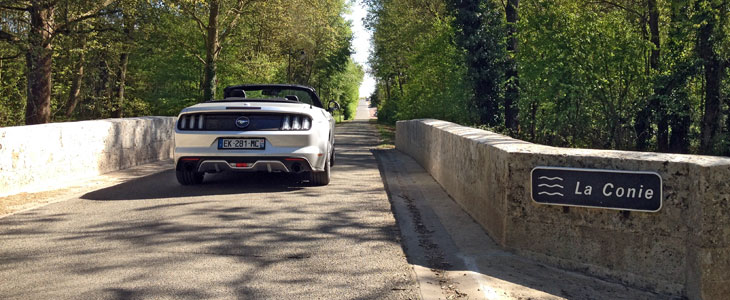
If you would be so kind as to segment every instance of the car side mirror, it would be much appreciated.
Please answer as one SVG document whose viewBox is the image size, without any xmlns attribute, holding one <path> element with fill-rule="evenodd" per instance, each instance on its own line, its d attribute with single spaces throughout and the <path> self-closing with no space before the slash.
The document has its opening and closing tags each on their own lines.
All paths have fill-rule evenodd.
<svg viewBox="0 0 730 300">
<path fill-rule="evenodd" d="M 333 113 L 336 111 L 341 109 L 341 108 L 340 104 L 335 101 L 330 101 L 328 104 L 327 112 Z"/>
</svg>

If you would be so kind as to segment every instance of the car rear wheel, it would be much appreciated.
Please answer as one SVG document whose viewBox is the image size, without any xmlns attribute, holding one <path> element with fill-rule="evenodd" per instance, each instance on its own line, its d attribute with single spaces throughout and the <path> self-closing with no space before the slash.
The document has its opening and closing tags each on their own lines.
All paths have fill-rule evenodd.
<svg viewBox="0 0 730 300">
<path fill-rule="evenodd" d="M 330 176 L 331 162 L 328 158 L 325 164 L 325 171 L 320 172 L 314 171 L 311 172 L 310 179 L 310 184 L 317 186 L 324 186 L 329 184 L 330 180 Z"/>
<path fill-rule="evenodd" d="M 334 144 L 332 147 L 332 152 L 330 160 L 330 165 L 333 166 L 334 166 L 336 160 L 335 159 L 335 153 Z"/>
<path fill-rule="evenodd" d="M 188 166 L 179 166 L 176 171 L 176 175 L 178 182 L 182 185 L 193 185 L 202 183 L 205 173 L 199 172 L 194 171 L 192 167 Z"/>
</svg>

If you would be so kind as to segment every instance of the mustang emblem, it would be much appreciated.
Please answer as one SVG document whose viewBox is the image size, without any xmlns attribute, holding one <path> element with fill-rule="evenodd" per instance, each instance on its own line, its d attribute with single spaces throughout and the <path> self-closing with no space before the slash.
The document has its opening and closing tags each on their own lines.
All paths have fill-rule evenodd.
<svg viewBox="0 0 730 300">
<path fill-rule="evenodd" d="M 242 116 L 235 120 L 235 123 L 236 127 L 243 129 L 249 126 L 250 124 L 250 120 L 248 117 Z"/>
</svg>

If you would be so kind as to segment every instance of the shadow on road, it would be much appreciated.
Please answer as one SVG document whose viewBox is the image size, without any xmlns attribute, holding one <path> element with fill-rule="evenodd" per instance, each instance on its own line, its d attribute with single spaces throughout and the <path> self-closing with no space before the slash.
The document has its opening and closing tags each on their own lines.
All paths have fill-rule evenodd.
<svg viewBox="0 0 730 300">
<path fill-rule="evenodd" d="M 203 184 L 192 186 L 182 186 L 176 180 L 174 170 L 167 171 L 143 177 L 110 187 L 87 193 L 80 199 L 99 201 L 160 199 L 184 197 L 285 192 L 302 190 L 310 187 L 307 182 L 302 182 L 298 176 L 286 174 L 225 172 L 217 174 L 206 174 Z M 334 176 L 361 170 L 372 169 L 377 167 L 369 149 L 377 145 L 378 137 L 377 133 L 368 126 L 362 126 L 368 121 L 352 121 L 338 125 L 337 129 L 336 150 L 336 160 L 332 171 Z"/>
<path fill-rule="evenodd" d="M 283 192 L 296 191 L 308 186 L 295 177 L 285 174 L 253 173 L 234 173 L 206 174 L 203 184 L 191 186 L 182 186 L 176 181 L 174 169 L 144 177 L 110 187 L 88 193 L 82 196 L 81 199 L 101 201 L 118 200 L 136 200 L 219 195 Z"/>
<path fill-rule="evenodd" d="M 177 298 L 198 299 L 216 298 L 255 299 L 416 299 L 417 289 L 399 243 L 399 235 L 379 176 L 376 163 L 367 146 L 376 142 L 372 132 L 354 123 L 338 126 L 338 162 L 333 169 L 333 181 L 326 187 L 313 187 L 278 174 L 227 173 L 207 175 L 203 184 L 194 186 L 178 185 L 173 169 L 85 194 L 79 198 L 22 213 L 0 220 L 0 282 L 13 282 L 9 285 L 0 284 L 0 299 L 67 299 L 70 294 L 81 299 Z"/>
</svg>

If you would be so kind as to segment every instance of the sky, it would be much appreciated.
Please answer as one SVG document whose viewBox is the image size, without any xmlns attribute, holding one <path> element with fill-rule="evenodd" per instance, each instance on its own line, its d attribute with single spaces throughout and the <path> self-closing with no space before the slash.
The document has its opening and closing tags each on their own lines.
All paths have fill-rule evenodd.
<svg viewBox="0 0 730 300">
<path fill-rule="evenodd" d="M 352 55 L 353 60 L 364 67 L 366 71 L 364 78 L 359 90 L 360 97 L 369 97 L 375 89 L 375 80 L 367 71 L 369 68 L 367 62 L 371 47 L 371 32 L 364 28 L 363 19 L 367 15 L 367 11 L 362 2 L 355 0 L 351 8 L 351 13 L 345 16 L 348 20 L 352 21 L 352 30 L 354 35 L 353 44 L 354 53 Z"/>
</svg>

